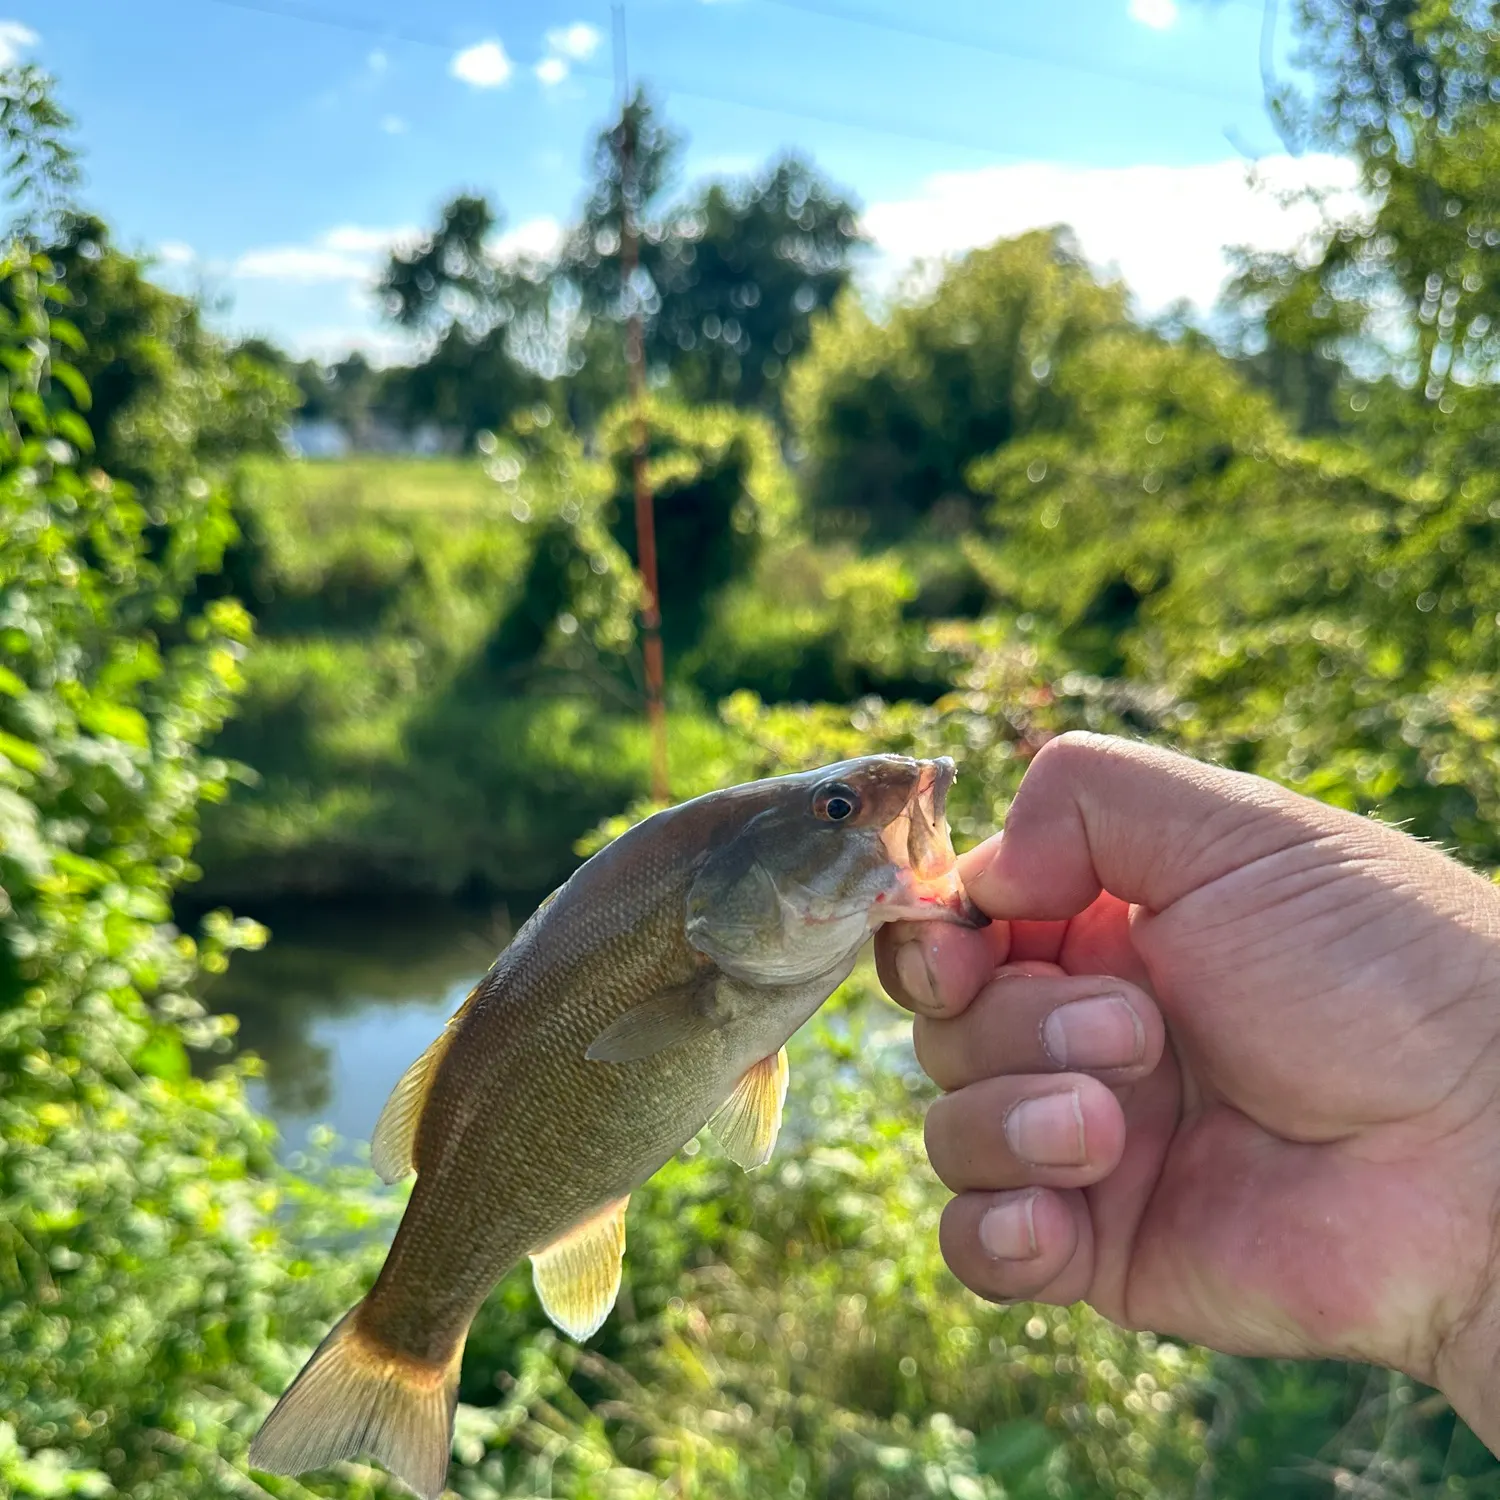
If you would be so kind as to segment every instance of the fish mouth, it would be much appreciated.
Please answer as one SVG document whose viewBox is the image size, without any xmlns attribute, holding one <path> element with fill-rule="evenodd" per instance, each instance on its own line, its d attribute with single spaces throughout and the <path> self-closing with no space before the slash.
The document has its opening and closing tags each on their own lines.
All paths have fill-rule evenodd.
<svg viewBox="0 0 1500 1500">
<path fill-rule="evenodd" d="M 986 927 L 990 919 L 975 907 L 960 881 L 946 817 L 947 795 L 956 778 L 956 766 L 950 757 L 920 762 L 917 778 L 908 802 L 880 834 L 888 855 L 897 872 L 897 885 L 878 902 L 875 919 L 881 923 L 898 920 L 942 920 L 972 928 Z"/>
</svg>

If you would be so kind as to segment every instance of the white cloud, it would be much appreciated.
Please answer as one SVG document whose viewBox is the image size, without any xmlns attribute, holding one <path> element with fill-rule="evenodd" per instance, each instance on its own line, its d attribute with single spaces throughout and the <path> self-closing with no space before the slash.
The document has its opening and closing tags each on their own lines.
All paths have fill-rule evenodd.
<svg viewBox="0 0 1500 1500">
<path fill-rule="evenodd" d="M 188 244 L 178 241 L 165 241 L 157 246 L 156 258 L 165 265 L 186 265 L 192 263 L 196 257 L 194 249 Z"/>
<path fill-rule="evenodd" d="M 1176 0 L 1129 0 L 1128 14 L 1132 20 L 1156 30 L 1167 30 L 1175 24 L 1179 16 Z"/>
<path fill-rule="evenodd" d="M 1362 211 L 1355 165 L 1348 159 L 1325 155 L 1264 158 L 1252 174 L 1239 159 L 1191 167 L 1088 168 L 1047 163 L 1031 163 L 938 174 L 927 180 L 919 197 L 870 205 L 862 220 L 880 255 L 869 279 L 886 289 L 912 261 L 948 256 L 1032 229 L 1067 223 L 1074 230 L 1083 253 L 1095 266 L 1115 271 L 1126 281 L 1144 311 L 1156 311 L 1183 297 L 1205 310 L 1212 306 L 1231 270 L 1224 249 L 1243 244 L 1262 250 L 1292 250 L 1319 230 L 1325 214 L 1344 219 Z M 1326 191 L 1325 208 L 1295 194 L 1305 187 Z"/>
<path fill-rule="evenodd" d="M 450 64 L 451 75 L 476 88 L 495 88 L 506 84 L 513 70 L 512 63 L 498 39 L 488 39 L 455 54 Z"/>
<path fill-rule="evenodd" d="M 389 68 L 389 57 L 385 52 L 379 49 L 374 49 L 367 55 L 367 63 L 371 72 L 377 74 L 383 73 Z"/>
<path fill-rule="evenodd" d="M 16 63 L 23 51 L 37 44 L 40 39 L 37 33 L 19 21 L 4 20 L 0 22 L 0 67 L 7 67 Z"/>
<path fill-rule="evenodd" d="M 387 114 L 380 120 L 380 129 L 385 133 L 392 135 L 398 135 L 406 133 L 409 127 L 407 121 L 398 115 L 392 114 Z"/>
<path fill-rule="evenodd" d="M 366 277 L 369 268 L 362 259 L 329 250 L 309 247 L 284 246 L 246 252 L 234 262 L 231 274 L 238 278 L 306 282 L 341 281 Z"/>
<path fill-rule="evenodd" d="M 602 39 L 602 34 L 596 27 L 584 22 L 576 22 L 565 27 L 550 29 L 545 34 L 546 49 L 556 56 L 577 62 L 585 61 L 591 57 L 598 48 Z"/>
<path fill-rule="evenodd" d="M 356 254 L 384 254 L 396 246 L 406 244 L 419 235 L 419 231 L 408 227 L 394 229 L 376 228 L 354 225 L 342 225 L 327 231 L 319 237 L 318 243 L 331 250 Z"/>
<path fill-rule="evenodd" d="M 358 351 L 379 367 L 409 360 L 421 350 L 416 336 L 400 330 L 371 329 L 367 327 L 330 325 L 299 330 L 285 340 L 288 351 L 296 358 L 315 358 L 325 363 L 332 363 Z"/>
<path fill-rule="evenodd" d="M 275 280 L 298 283 L 373 282 L 385 257 L 392 249 L 412 243 L 420 233 L 413 228 L 377 229 L 347 224 L 324 232 L 310 244 L 275 246 L 249 251 L 239 256 L 230 269 L 232 277 L 249 280 Z"/>
<path fill-rule="evenodd" d="M 571 63 L 584 61 L 591 57 L 600 45 L 602 34 L 595 26 L 579 21 L 564 27 L 549 29 L 545 34 L 546 56 L 534 66 L 535 77 L 546 87 L 557 86 L 569 77 Z"/>
<path fill-rule="evenodd" d="M 264 247 L 244 252 L 226 270 L 237 279 L 279 281 L 294 283 L 349 283 L 357 299 L 378 278 L 391 251 L 409 249 L 422 238 L 422 230 L 412 226 L 386 228 L 347 224 L 326 230 L 308 243 Z M 500 259 L 545 258 L 555 251 L 563 238 L 563 226 L 552 217 L 539 217 L 524 222 L 489 241 L 488 249 Z"/>
<path fill-rule="evenodd" d="M 507 260 L 522 257 L 546 258 L 555 252 L 562 240 L 565 231 L 557 219 L 549 217 L 540 217 L 527 221 L 491 241 L 487 248 L 499 258 Z"/>
</svg>

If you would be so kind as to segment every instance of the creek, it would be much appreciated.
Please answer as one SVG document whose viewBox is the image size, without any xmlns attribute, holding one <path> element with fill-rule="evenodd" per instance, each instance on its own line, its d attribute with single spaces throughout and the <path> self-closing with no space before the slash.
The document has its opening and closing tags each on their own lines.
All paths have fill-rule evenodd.
<svg viewBox="0 0 1500 1500">
<path fill-rule="evenodd" d="M 265 923 L 273 935 L 264 950 L 234 955 L 229 971 L 207 987 L 209 1008 L 238 1017 L 237 1048 L 260 1056 L 264 1072 L 251 1086 L 251 1100 L 279 1126 L 283 1155 L 301 1150 L 317 1126 L 329 1126 L 341 1140 L 336 1155 L 348 1161 L 368 1139 L 391 1086 L 441 1029 L 535 905 L 533 900 L 496 904 L 404 900 L 283 903 L 236 911 Z"/>
</svg>

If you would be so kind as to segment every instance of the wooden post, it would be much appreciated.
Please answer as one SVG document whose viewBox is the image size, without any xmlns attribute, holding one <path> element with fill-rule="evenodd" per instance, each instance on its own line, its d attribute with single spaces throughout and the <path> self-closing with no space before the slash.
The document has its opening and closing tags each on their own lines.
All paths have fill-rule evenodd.
<svg viewBox="0 0 1500 1500">
<path fill-rule="evenodd" d="M 621 81 L 621 111 L 619 131 L 619 156 L 621 171 L 621 256 L 622 296 L 627 299 L 626 362 L 633 431 L 632 466 L 638 564 L 644 588 L 641 616 L 647 715 L 651 739 L 651 790 L 654 801 L 670 801 L 664 692 L 664 659 L 660 630 L 659 594 L 653 499 L 646 469 L 647 431 L 644 410 L 644 348 L 640 305 L 631 287 L 640 260 L 636 221 L 637 201 L 635 122 L 631 112 L 626 71 L 623 5 L 615 8 L 616 69 Z"/>
</svg>

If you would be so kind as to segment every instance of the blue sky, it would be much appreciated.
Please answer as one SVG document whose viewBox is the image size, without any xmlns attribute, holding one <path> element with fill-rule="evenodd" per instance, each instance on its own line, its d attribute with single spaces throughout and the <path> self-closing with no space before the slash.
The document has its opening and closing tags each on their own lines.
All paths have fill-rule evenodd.
<svg viewBox="0 0 1500 1500">
<path fill-rule="evenodd" d="M 129 247 L 160 252 L 163 278 L 208 292 L 225 327 L 266 332 L 302 351 L 393 347 L 368 294 L 370 273 L 386 246 L 429 222 L 453 190 L 477 188 L 503 207 L 512 242 L 541 249 L 578 205 L 587 143 L 614 106 L 608 5 L 597 0 L 135 0 L 24 0 L 1 11 L 0 47 L 38 61 L 56 75 L 84 147 L 88 197 Z M 1148 307 L 1179 294 L 1210 301 L 1224 242 L 1280 243 L 1308 224 L 1246 186 L 1246 159 L 1266 156 L 1265 173 L 1282 182 L 1349 182 L 1347 167 L 1325 159 L 1288 163 L 1260 102 L 1260 0 L 1069 0 L 1049 6 L 982 0 L 627 0 L 630 73 L 652 85 L 689 141 L 686 178 L 743 171 L 790 147 L 805 153 L 863 204 L 879 248 L 865 275 L 879 285 L 913 257 L 938 255 L 1037 223 L 1072 219 L 1091 257 L 1118 267 Z"/>
</svg>

